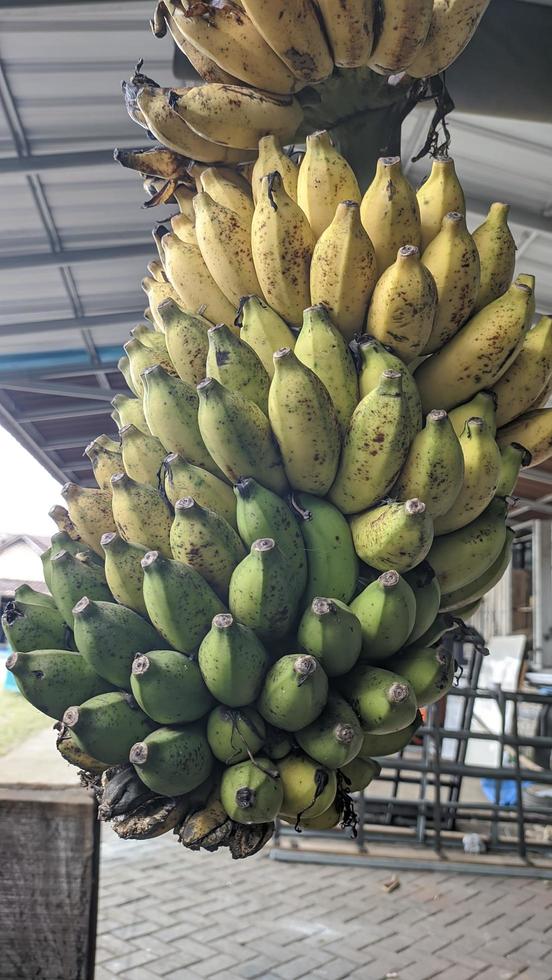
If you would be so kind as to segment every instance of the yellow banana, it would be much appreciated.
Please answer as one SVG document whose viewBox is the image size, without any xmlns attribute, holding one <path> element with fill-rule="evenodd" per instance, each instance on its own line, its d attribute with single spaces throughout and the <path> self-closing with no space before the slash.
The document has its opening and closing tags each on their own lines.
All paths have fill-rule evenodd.
<svg viewBox="0 0 552 980">
<path fill-rule="evenodd" d="M 195 500 L 203 506 L 215 511 L 237 530 L 236 505 L 236 497 L 232 488 L 221 479 L 207 470 L 190 462 L 177 454 L 169 454 L 164 461 L 164 488 L 167 496 L 173 506 L 183 497 L 193 496 Z"/>
<path fill-rule="evenodd" d="M 155 350 L 142 344 L 137 338 L 133 338 L 124 345 L 124 349 L 130 361 L 130 370 L 136 395 L 141 398 L 143 395 L 143 384 L 141 375 L 146 368 L 158 364 L 162 366 L 169 374 L 177 374 L 167 350 Z"/>
<path fill-rule="evenodd" d="M 160 0 L 155 10 L 154 17 L 151 22 L 152 31 L 156 37 L 163 37 L 168 29 L 175 43 L 205 82 L 235 83 L 239 80 L 221 68 L 214 60 L 204 53 L 183 34 L 178 25 L 175 18 L 180 8 L 171 0 Z M 161 21 L 164 21 L 165 27 L 161 28 Z"/>
<path fill-rule="evenodd" d="M 502 427 L 518 416 L 529 410 L 535 399 L 535 392 L 543 392 L 552 375 L 552 316 L 542 316 L 537 323 L 526 335 L 519 353 L 511 366 L 495 385 L 493 389 L 497 399 L 496 421 L 497 427 Z"/>
<path fill-rule="evenodd" d="M 150 486 L 140 484 L 134 481 L 124 472 L 112 477 L 113 516 L 116 527 L 109 530 L 116 530 L 125 541 L 158 551 L 167 558 L 173 557 L 170 547 L 170 531 L 173 518 L 171 508 L 159 492 Z"/>
<path fill-rule="evenodd" d="M 303 324 L 295 345 L 295 355 L 301 362 L 316 374 L 328 391 L 343 432 L 346 428 L 358 401 L 358 382 L 356 370 L 352 356 L 343 338 L 332 322 L 325 306 L 313 306 L 304 311 Z"/>
<path fill-rule="evenodd" d="M 497 433 L 497 440 L 500 447 L 504 446 L 514 442 L 519 444 L 531 454 L 530 466 L 536 466 L 548 459 L 552 453 L 552 408 L 542 408 L 525 413 L 501 429 Z"/>
<path fill-rule="evenodd" d="M 206 266 L 217 285 L 229 302 L 236 309 L 242 296 L 260 292 L 260 287 L 255 270 L 251 249 L 251 240 L 249 219 L 244 220 L 241 215 L 215 202 L 207 192 L 201 192 L 194 199 L 194 207 L 196 218 L 195 229 L 199 247 Z"/>
<path fill-rule="evenodd" d="M 532 296 L 531 290 L 526 285 L 514 283 L 506 293 L 480 311 L 437 353 L 423 361 L 416 371 L 415 377 L 425 413 L 435 407 L 447 410 L 465 401 L 482 389 L 491 387 L 508 369 L 515 358 L 522 343 L 526 329 L 527 312 Z"/>
<path fill-rule="evenodd" d="M 203 139 L 222 146 L 242 151 L 240 155 L 241 159 L 247 158 L 243 151 L 257 148 L 259 139 L 271 132 L 284 143 L 292 142 L 303 117 L 303 112 L 299 103 L 293 96 L 280 96 L 254 89 L 233 85 L 213 84 L 188 89 L 180 94 L 173 92 L 167 101 L 171 111 L 175 111 L 178 117 Z"/>
<path fill-rule="evenodd" d="M 298 167 L 290 157 L 285 153 L 279 140 L 273 135 L 268 134 L 260 139 L 258 145 L 258 155 L 253 166 L 252 175 L 252 190 L 254 202 L 257 203 L 261 187 L 262 177 L 275 171 L 280 173 L 285 191 L 293 201 L 297 201 Z"/>
<path fill-rule="evenodd" d="M 99 488 L 111 492 L 110 477 L 123 469 L 123 465 L 120 444 L 114 442 L 106 436 L 99 436 L 85 447 L 85 453 L 91 463 L 95 478 Z"/>
<path fill-rule="evenodd" d="M 174 196 L 180 209 L 180 213 L 184 215 L 193 223 L 195 222 L 195 216 L 193 206 L 193 198 L 195 195 L 194 189 L 182 184 L 175 189 Z"/>
<path fill-rule="evenodd" d="M 200 315 L 183 312 L 173 301 L 169 300 L 160 307 L 169 355 L 176 371 L 181 380 L 191 385 L 196 385 L 205 375 L 205 365 L 208 347 L 207 331 L 212 324 Z"/>
<path fill-rule="evenodd" d="M 170 219 L 170 223 L 172 231 L 177 237 L 181 241 L 185 244 L 192 245 L 197 248 L 197 238 L 195 232 L 195 227 L 194 222 L 189 219 L 186 214 L 176 214 Z"/>
<path fill-rule="evenodd" d="M 513 494 L 519 473 L 521 468 L 529 466 L 531 461 L 530 453 L 517 443 L 512 443 L 503 446 L 501 450 L 501 459 L 499 476 L 496 491 L 496 496 L 503 497 L 508 497 Z"/>
<path fill-rule="evenodd" d="M 422 248 L 424 252 L 430 242 L 435 238 L 441 229 L 442 221 L 445 215 L 450 212 L 458 212 L 465 214 L 466 208 L 464 194 L 456 173 L 453 158 L 446 156 L 433 158 L 431 173 L 422 184 L 416 194 L 420 212 L 422 239 Z"/>
<path fill-rule="evenodd" d="M 141 287 L 148 297 L 149 307 L 156 330 L 162 330 L 162 326 L 159 318 L 157 312 L 159 305 L 168 299 L 179 301 L 178 295 L 170 282 L 160 283 L 155 280 L 151 277 L 144 277 L 141 283 Z"/>
<path fill-rule="evenodd" d="M 289 68 L 294 76 L 306 83 L 318 82 L 329 76 L 333 70 L 333 61 L 320 24 L 313 0 L 242 0 L 244 8 L 262 36 L 278 56 Z"/>
<path fill-rule="evenodd" d="M 459 440 L 452 426 L 449 418 L 444 410 L 433 410 L 427 415 L 425 428 L 416 435 L 410 447 L 408 455 L 393 489 L 393 496 L 400 500 L 408 500 L 416 497 L 424 501 L 427 509 L 435 520 L 453 506 L 461 489 L 464 476 L 464 459 Z"/>
<path fill-rule="evenodd" d="M 373 29 L 375 10 L 375 0 L 342 0 L 338 3 L 333 0 L 316 0 L 321 14 L 335 65 L 344 68 L 354 68 L 366 65 L 373 47 L 374 35 Z"/>
<path fill-rule="evenodd" d="M 415 59 L 408 67 L 408 74 L 415 78 L 423 78 L 435 75 L 443 71 L 452 64 L 464 49 L 475 32 L 490 0 L 434 0 L 431 21 L 425 42 Z"/>
<path fill-rule="evenodd" d="M 124 469 L 130 478 L 139 483 L 146 484 L 156 488 L 158 484 L 159 473 L 166 451 L 164 447 L 156 437 L 144 434 L 132 424 L 128 424 L 120 430 L 123 463 Z"/>
<path fill-rule="evenodd" d="M 435 538 L 427 559 L 438 579 L 443 595 L 457 590 L 472 582 L 485 572 L 498 557 L 504 545 L 506 537 L 506 526 L 505 521 L 507 506 L 503 499 L 495 498 L 478 518 L 466 526 L 448 534 Z"/>
<path fill-rule="evenodd" d="M 242 150 L 221 146 L 197 133 L 171 105 L 168 96 L 163 89 L 144 85 L 137 94 L 137 103 L 146 120 L 148 128 L 162 144 L 171 150 L 187 157 L 205 162 L 237 162 L 245 157 Z"/>
<path fill-rule="evenodd" d="M 302 210 L 285 192 L 280 174 L 275 172 L 262 178 L 261 192 L 256 205 L 252 225 L 252 251 L 255 268 L 263 295 L 272 308 L 289 322 L 291 326 L 301 327 L 303 310 L 310 305 L 310 268 L 314 244 L 314 237 L 307 219 Z"/>
<path fill-rule="evenodd" d="M 375 249 L 378 277 L 395 261 L 398 249 L 403 245 L 408 244 L 420 247 L 421 243 L 420 217 L 415 192 L 402 172 L 400 157 L 382 157 L 378 159 L 375 177 L 362 198 L 360 213 L 362 223 Z"/>
<path fill-rule="evenodd" d="M 306 215 L 317 240 L 333 220 L 337 205 L 343 201 L 352 201 L 360 204 L 361 195 L 357 180 L 352 169 L 346 160 L 335 148 L 328 131 L 320 131 L 306 137 L 306 152 L 299 168 L 297 188 L 297 202 Z"/>
<path fill-rule="evenodd" d="M 420 398 L 415 380 L 409 370 L 399 358 L 373 337 L 364 336 L 360 338 L 358 349 L 360 360 L 359 387 L 361 400 L 379 384 L 382 372 L 386 369 L 397 371 L 402 374 L 402 391 L 408 406 L 408 437 L 410 442 L 422 426 L 422 415 Z"/>
<path fill-rule="evenodd" d="M 141 397 L 134 386 L 130 370 L 130 361 L 127 354 L 123 354 L 117 363 L 117 367 L 131 392 L 139 398 Z"/>
<path fill-rule="evenodd" d="M 143 432 L 147 435 L 150 431 L 146 422 L 143 410 L 141 399 L 134 398 L 121 392 L 115 395 L 111 403 L 117 414 L 119 420 L 118 429 L 127 424 L 132 423 Z M 119 471 L 122 471 L 122 466 Z"/>
<path fill-rule="evenodd" d="M 387 75 L 404 71 L 414 61 L 426 39 L 431 21 L 434 0 L 380 0 L 380 27 L 368 64 L 371 69 L 377 73 Z"/>
<path fill-rule="evenodd" d="M 170 299 L 191 313 L 195 313 L 201 308 L 205 314 L 206 318 L 212 322 L 224 322 L 232 319 L 234 314 L 233 306 L 222 292 L 209 271 L 197 244 L 187 244 L 171 233 L 163 236 L 162 242 L 165 256 L 165 267 L 170 281 L 174 288 L 174 294 Z M 157 314 L 161 322 L 162 318 Z"/>
<path fill-rule="evenodd" d="M 373 568 L 383 571 L 395 570 L 402 574 L 418 565 L 427 556 L 433 540 L 433 521 L 424 503 L 416 498 L 402 503 L 385 503 L 380 506 L 353 516 L 350 521 L 351 531 L 356 552 L 359 557 Z"/>
<path fill-rule="evenodd" d="M 83 542 L 99 555 L 104 554 L 100 542 L 103 533 L 116 530 L 112 510 L 112 501 L 111 494 L 108 490 L 81 487 L 73 483 L 66 483 L 61 490 L 61 495 L 65 501 L 70 519 Z"/>
<path fill-rule="evenodd" d="M 483 418 L 487 424 L 487 426 L 493 437 L 496 435 L 496 398 L 493 392 L 489 390 L 482 390 L 469 401 L 461 404 L 449 412 L 449 418 L 456 434 L 459 438 L 464 430 L 466 422 L 471 418 L 476 417 Z"/>
<path fill-rule="evenodd" d="M 242 396 L 255 402 L 262 411 L 267 414 L 270 379 L 255 351 L 240 338 L 236 336 L 226 324 L 220 323 L 208 329 L 208 352 L 206 362 L 206 376 L 214 378 L 226 387 L 239 392 Z"/>
<path fill-rule="evenodd" d="M 474 307 L 476 312 L 504 293 L 510 285 L 514 274 L 516 245 L 507 223 L 509 205 L 496 202 L 491 204 L 486 220 L 473 232 L 473 239 L 478 251 L 480 262 L 480 283 Z"/>
<path fill-rule="evenodd" d="M 486 508 L 495 494 L 501 466 L 500 452 L 491 432 L 482 418 L 475 417 L 468 420 L 459 440 L 464 460 L 464 475 L 460 491 L 451 508 L 433 522 L 436 535 L 447 534 L 464 526 L 478 517 Z"/>
<path fill-rule="evenodd" d="M 478 252 L 472 237 L 467 229 L 464 215 L 459 212 L 448 212 L 443 219 L 441 230 L 430 243 L 422 255 L 422 262 L 429 270 L 435 280 L 438 300 L 436 313 L 431 334 L 423 352 L 431 353 L 443 347 L 457 332 L 466 321 L 472 312 L 479 287 L 480 267 Z"/>
<path fill-rule="evenodd" d="M 256 295 L 252 295 L 242 298 L 235 323 L 240 327 L 240 338 L 248 344 L 257 354 L 270 378 L 274 376 L 274 367 L 273 354 L 280 348 L 287 347 L 293 350 L 295 346 L 295 336 L 284 321 L 275 311 Z"/>
<path fill-rule="evenodd" d="M 235 182 L 215 168 L 205 168 L 202 172 L 200 178 L 201 190 L 205 191 L 219 205 L 237 213 L 244 226 L 250 227 L 254 209 L 251 193 L 246 191 L 239 180 Z"/>
<path fill-rule="evenodd" d="M 413 245 L 403 245 L 398 251 L 396 261 L 386 269 L 376 284 L 369 306 L 366 323 L 366 331 L 384 344 L 391 346 L 402 360 L 407 364 L 424 349 L 431 333 L 437 308 L 437 289 L 432 275 L 421 262 L 418 248 Z"/>
</svg>

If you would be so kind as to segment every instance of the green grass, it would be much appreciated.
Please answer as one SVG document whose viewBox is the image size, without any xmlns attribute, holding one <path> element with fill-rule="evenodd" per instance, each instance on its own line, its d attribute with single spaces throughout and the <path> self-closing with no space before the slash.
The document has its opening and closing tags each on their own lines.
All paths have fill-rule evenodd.
<svg viewBox="0 0 552 980">
<path fill-rule="evenodd" d="M 14 746 L 36 732 L 52 726 L 53 721 L 33 707 L 19 693 L 8 691 L 0 691 L 0 717 L 2 721 L 0 728 L 0 756 L 4 755 Z"/>
</svg>

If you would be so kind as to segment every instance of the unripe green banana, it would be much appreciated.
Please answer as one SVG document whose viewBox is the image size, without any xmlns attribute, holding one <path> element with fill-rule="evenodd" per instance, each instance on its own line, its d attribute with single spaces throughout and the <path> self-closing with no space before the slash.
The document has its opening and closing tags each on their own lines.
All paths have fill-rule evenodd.
<svg viewBox="0 0 552 980">
<path fill-rule="evenodd" d="M 449 611 L 459 615 L 461 610 L 477 601 L 500 581 L 510 561 L 515 534 L 512 529 L 507 528 L 504 543 L 495 560 L 478 576 L 469 580 L 467 584 L 442 595 L 440 606 L 441 611 Z M 423 637 L 425 645 L 430 645 Z"/>
<path fill-rule="evenodd" d="M 227 766 L 235 764 L 258 752 L 265 743 L 266 727 L 261 715 L 253 708 L 247 707 L 232 709 L 223 704 L 218 704 L 210 713 L 207 723 L 207 737 L 213 756 Z"/>
<path fill-rule="evenodd" d="M 154 792 L 166 796 L 177 796 L 192 791 L 208 778 L 213 767 L 214 761 L 207 742 L 203 725 L 195 723 L 174 729 L 170 728 L 160 728 L 133 744 L 129 752 L 129 759 L 144 784 Z"/>
<path fill-rule="evenodd" d="M 475 395 L 470 401 L 463 403 L 452 409 L 449 413 L 449 418 L 458 439 L 464 431 L 466 423 L 469 419 L 476 417 L 482 418 L 486 423 L 489 431 L 493 437 L 496 435 L 496 398 L 493 391 L 487 390 L 482 390 Z"/>
<path fill-rule="evenodd" d="M 478 253 L 474 241 L 467 228 L 464 213 L 453 211 L 446 214 L 443 219 L 441 229 L 423 252 L 422 261 L 433 277 L 437 290 L 437 304 L 436 313 L 429 339 L 423 349 L 423 353 L 430 353 L 440 349 L 454 336 L 466 321 L 473 311 L 479 287 L 480 266 Z"/>
<path fill-rule="evenodd" d="M 101 489 L 111 491 L 110 480 L 111 476 L 123 469 L 123 463 L 120 445 L 109 439 L 107 444 L 103 441 L 103 437 L 98 437 L 87 445 L 85 452 L 91 463 L 94 474 L 98 487 Z"/>
<path fill-rule="evenodd" d="M 121 440 L 123 467 L 128 476 L 136 482 L 157 488 L 159 479 L 159 474 L 166 451 L 159 439 L 152 435 L 146 435 L 130 423 L 119 431 Z M 115 472 L 121 472 L 120 468 Z"/>
<path fill-rule="evenodd" d="M 133 660 L 130 681 L 132 694 L 144 712 L 151 718 L 162 725 L 179 725 L 195 721 L 203 717 L 213 706 L 213 699 L 205 685 L 196 660 L 172 650 L 151 650 L 146 654 L 137 654 Z"/>
<path fill-rule="evenodd" d="M 112 478 L 113 512 L 117 531 L 125 541 L 158 550 L 166 557 L 171 557 L 170 542 L 170 531 L 173 518 L 170 507 L 158 491 L 149 486 L 137 483 L 125 474 L 118 474 Z"/>
<path fill-rule="evenodd" d="M 284 791 L 281 814 L 286 820 L 298 823 L 300 819 L 314 819 L 327 811 L 335 799 L 337 788 L 337 779 L 335 773 L 306 755 L 291 755 L 280 761 L 278 767 Z"/>
<path fill-rule="evenodd" d="M 221 323 L 208 329 L 208 351 L 206 363 L 206 375 L 217 380 L 228 389 L 239 392 L 243 397 L 255 402 L 264 414 L 268 414 L 268 394 L 270 379 L 261 361 L 253 349 L 231 331 L 229 327 Z"/>
<path fill-rule="evenodd" d="M 374 247 L 376 258 L 378 278 L 395 261 L 398 249 L 406 243 L 420 248 L 421 242 L 420 216 L 415 192 L 402 172 L 400 157 L 382 157 L 378 159 L 375 177 L 363 197 L 360 211 L 362 223 Z"/>
<path fill-rule="evenodd" d="M 408 410 L 402 387 L 403 373 L 386 369 L 382 374 L 378 386 L 361 400 L 351 418 L 345 437 L 337 474 L 329 494 L 330 500 L 345 514 L 357 513 L 371 506 L 390 490 L 407 456 L 409 444 Z"/>
<path fill-rule="evenodd" d="M 407 638 L 407 644 L 412 644 L 428 631 L 432 625 L 439 611 L 441 595 L 439 583 L 431 566 L 426 561 L 404 575 L 405 579 L 413 592 L 416 604 L 416 613 L 413 627 Z"/>
<path fill-rule="evenodd" d="M 530 455 L 523 447 L 517 443 L 512 443 L 509 445 L 504 445 L 501 450 L 499 475 L 495 495 L 499 497 L 508 497 L 513 493 L 516 484 L 520 469 L 525 466 L 528 466 L 531 460 Z"/>
<path fill-rule="evenodd" d="M 18 652 L 31 652 L 38 649 L 73 649 L 71 632 L 57 608 L 53 608 L 33 603 L 23 602 L 16 598 L 5 606 L 1 621 L 3 630 L 12 650 Z"/>
<path fill-rule="evenodd" d="M 253 542 L 250 552 L 236 568 L 232 575 L 229 591 L 229 608 L 236 620 L 253 630 L 262 638 L 266 637 L 270 639 L 287 635 L 294 621 L 299 597 L 294 583 L 291 578 L 291 567 L 272 538 L 262 538 Z"/>
<path fill-rule="evenodd" d="M 301 519 L 300 528 L 306 549 L 308 569 L 307 584 L 301 601 L 303 605 L 308 604 L 317 596 L 327 596 L 345 603 L 349 602 L 356 589 L 358 574 L 358 561 L 348 523 L 340 510 L 328 501 L 310 494 L 298 493 L 293 495 L 294 508 Z"/>
<path fill-rule="evenodd" d="M 381 774 L 381 765 L 373 759 L 363 758 L 357 756 L 354 760 L 341 769 L 341 773 L 344 778 L 347 791 L 349 793 L 361 792 L 376 778 Z"/>
<path fill-rule="evenodd" d="M 366 331 L 384 344 L 390 345 L 396 353 L 406 364 L 423 351 L 429 339 L 437 311 L 437 289 L 432 275 L 421 262 L 419 249 L 415 245 L 406 244 L 399 248 L 396 259 L 380 277 L 373 292 L 366 320 Z"/>
<path fill-rule="evenodd" d="M 427 648 L 416 645 L 409 648 L 395 657 L 390 663 L 393 669 L 408 681 L 414 691 L 418 706 L 428 706 L 443 698 L 453 685 L 456 666 L 456 662 L 452 654 L 445 651 L 442 646 L 436 649 L 431 647 Z"/>
<path fill-rule="evenodd" d="M 167 351 L 155 351 L 141 343 L 137 338 L 133 338 L 123 346 L 129 358 L 133 385 L 138 397 L 143 397 L 143 390 L 142 373 L 149 367 L 160 365 L 168 374 L 176 374 L 176 370 Z"/>
<path fill-rule="evenodd" d="M 40 554 L 40 558 L 43 570 L 43 575 L 46 585 L 50 592 L 52 591 L 51 566 L 51 548 L 48 548 Z"/>
<path fill-rule="evenodd" d="M 302 594 L 305 587 L 307 578 L 307 562 L 305 548 L 297 517 L 285 501 L 280 497 L 251 478 L 246 478 L 238 481 L 234 489 L 237 500 L 237 527 L 244 544 L 250 548 L 255 540 L 265 537 L 273 538 L 282 554 L 289 564 L 297 593 Z"/>
<path fill-rule="evenodd" d="M 123 393 L 117 393 L 112 400 L 111 404 L 117 413 L 119 420 L 118 429 L 127 424 L 133 424 L 145 434 L 149 434 L 149 428 L 145 419 L 141 400 L 139 398 L 131 397 Z"/>
<path fill-rule="evenodd" d="M 289 654 L 276 661 L 267 673 L 256 707 L 269 724 L 288 732 L 295 732 L 314 721 L 321 713 L 327 701 L 328 687 L 327 677 L 323 668 L 313 656 L 299 654 Z"/>
<path fill-rule="evenodd" d="M 433 521 L 424 503 L 416 497 L 403 503 L 388 503 L 352 517 L 350 523 L 354 546 L 359 557 L 369 565 L 382 571 L 396 570 L 401 573 L 409 570 L 417 565 L 427 556 L 433 541 Z"/>
<path fill-rule="evenodd" d="M 248 760 L 225 768 L 221 781 L 220 796 L 223 807 L 230 818 L 240 824 L 253 824 L 273 820 L 279 812 L 283 797 L 282 783 L 278 771 L 270 759 L 260 755 L 254 761 Z"/>
<path fill-rule="evenodd" d="M 415 642 L 415 646 L 430 647 L 436 645 L 443 635 L 456 627 L 455 620 L 449 612 L 440 611 L 433 621 L 429 628 Z"/>
<path fill-rule="evenodd" d="M 270 379 L 274 376 L 273 354 L 280 348 L 287 347 L 293 350 L 295 345 L 295 336 L 282 318 L 258 296 L 252 295 L 241 298 L 235 323 L 240 327 L 240 338 L 253 349 L 261 361 Z"/>
<path fill-rule="evenodd" d="M 392 656 L 404 645 L 414 626 L 416 613 L 416 603 L 413 591 L 405 580 L 393 569 L 382 574 L 352 601 L 350 607 L 360 622 L 362 639 L 361 662 L 380 663 Z"/>
<path fill-rule="evenodd" d="M 354 711 L 344 699 L 334 694 L 330 694 L 326 706 L 316 720 L 296 733 L 296 740 L 305 753 L 317 762 L 331 770 L 338 769 L 352 761 L 359 753 L 362 744 L 363 734 L 359 721 Z"/>
<path fill-rule="evenodd" d="M 81 487 L 73 483 L 66 483 L 61 490 L 61 495 L 67 503 L 69 516 L 79 536 L 85 544 L 99 555 L 103 555 L 100 542 L 102 534 L 115 529 L 112 511 L 111 493 L 105 490 Z"/>
<path fill-rule="evenodd" d="M 142 590 L 143 582 L 143 573 L 140 562 L 148 550 L 144 547 L 127 542 L 115 532 L 111 532 L 102 536 L 101 542 L 105 555 L 105 575 L 110 590 L 116 601 L 143 616 L 147 616 L 147 611 L 144 603 Z"/>
<path fill-rule="evenodd" d="M 188 496 L 193 496 L 198 503 L 216 512 L 228 522 L 232 527 L 236 528 L 236 501 L 231 487 L 221 479 L 204 469 L 189 462 L 178 454 L 169 454 L 164 461 L 164 490 L 173 507 L 179 499 Z"/>
<path fill-rule="evenodd" d="M 15 588 L 14 593 L 14 600 L 18 602 L 41 606 L 53 610 L 57 610 L 57 606 L 52 595 L 35 589 L 30 585 L 23 583 Z M 62 531 L 56 535 L 51 538 L 62 536 Z"/>
<path fill-rule="evenodd" d="M 460 491 L 452 507 L 443 515 L 434 520 L 435 535 L 446 534 L 466 525 L 482 513 L 495 495 L 500 469 L 500 451 L 485 421 L 479 417 L 467 420 L 466 426 L 459 440 L 464 459 L 464 476 Z"/>
<path fill-rule="evenodd" d="M 364 734 L 363 742 L 359 754 L 359 759 L 369 759 L 391 755 L 401 750 L 407 746 L 416 732 L 423 722 L 420 712 L 418 711 L 414 721 L 403 729 L 396 732 L 385 735 L 375 734 L 368 732 Z"/>
<path fill-rule="evenodd" d="M 165 559 L 156 551 L 149 551 L 141 562 L 144 573 L 144 599 L 150 620 L 156 629 L 173 648 L 183 653 L 193 654 L 209 629 L 213 616 L 224 611 L 224 606 L 209 586 L 195 570 L 179 562 Z"/>
<path fill-rule="evenodd" d="M 351 354 L 341 334 L 331 321 L 328 311 L 323 305 L 317 305 L 304 310 L 303 324 L 295 345 L 294 352 L 299 361 L 316 374 L 329 393 L 342 431 L 346 429 L 358 401 L 358 381 L 355 365 Z"/>
<path fill-rule="evenodd" d="M 446 535 L 436 537 L 427 557 L 438 579 L 443 595 L 460 589 L 484 573 L 497 559 L 504 545 L 506 533 L 505 519 L 507 510 L 506 503 L 501 499 L 495 498 L 483 513 L 470 524 Z"/>
<path fill-rule="evenodd" d="M 410 684 L 401 676 L 389 670 L 369 665 L 359 664 L 347 675 L 336 682 L 337 688 L 354 709 L 365 731 L 378 734 L 387 734 L 404 729 L 414 721 L 417 711 L 416 697 Z"/>
<path fill-rule="evenodd" d="M 75 556 L 78 554 L 82 556 L 81 560 L 86 559 L 87 563 L 97 564 L 102 568 L 103 562 L 99 555 L 84 544 L 83 540 L 77 539 L 72 539 L 65 531 L 58 531 L 51 537 L 50 557 L 52 558 L 61 551 L 66 551 Z"/>
<path fill-rule="evenodd" d="M 464 214 L 466 209 L 464 194 L 456 173 L 453 158 L 446 156 L 433 158 L 431 172 L 427 178 L 422 184 L 416 194 L 420 212 L 422 236 L 422 252 L 426 249 L 429 244 L 440 232 L 444 216 L 451 212 L 458 212 Z"/>
<path fill-rule="evenodd" d="M 245 557 L 246 551 L 238 534 L 225 520 L 213 511 L 200 505 L 191 497 L 185 497 L 176 502 L 175 509 L 175 518 L 171 529 L 170 542 L 174 558 L 195 569 L 205 580 L 223 601 L 227 602 L 230 579 L 235 566 Z"/>
<path fill-rule="evenodd" d="M 338 465 L 340 448 L 340 429 L 337 415 L 327 388 L 312 370 L 304 365 L 289 348 L 283 348 L 274 354 L 275 373 L 270 386 L 268 405 L 269 420 L 279 446 L 287 479 L 294 488 L 324 496 L 332 485 Z"/>
<path fill-rule="evenodd" d="M 51 582 L 52 592 L 58 609 L 64 621 L 72 628 L 73 624 L 73 606 L 85 595 L 98 600 L 109 601 L 112 597 L 104 576 L 103 569 L 95 563 L 82 560 L 66 551 L 60 551 L 51 560 Z"/>
<path fill-rule="evenodd" d="M 393 491 L 394 496 L 401 500 L 417 497 L 425 502 L 427 509 L 434 519 L 448 512 L 456 500 L 460 491 L 464 475 L 464 458 L 459 440 L 445 411 L 435 409 L 427 414 L 425 428 L 415 436 Z"/>
<path fill-rule="evenodd" d="M 297 187 L 297 203 L 306 216 L 317 240 L 333 220 L 339 202 L 350 200 L 359 204 L 361 199 L 360 189 L 352 168 L 334 146 L 329 131 L 319 131 L 306 136 L 306 151 L 299 168 Z"/>
<path fill-rule="evenodd" d="M 197 385 L 205 374 L 205 365 L 208 348 L 208 341 L 207 330 L 211 325 L 210 321 L 195 313 L 183 311 L 174 301 L 169 299 L 159 306 L 159 315 L 163 324 L 168 352 L 180 379 L 190 385 Z"/>
<path fill-rule="evenodd" d="M 118 687 L 129 690 L 130 684 L 130 676 L 133 659 L 136 654 L 160 647 L 161 639 L 153 627 L 144 619 L 131 609 L 115 603 L 99 602 L 83 597 L 73 608 L 75 640 L 77 647 L 88 663 L 98 674 Z"/>
<path fill-rule="evenodd" d="M 203 440 L 213 460 L 226 476 L 234 482 L 246 475 L 253 476 L 274 492 L 282 494 L 286 492 L 287 482 L 280 456 L 274 442 L 268 419 L 254 403 L 243 397 L 237 392 L 231 392 L 214 379 L 206 378 L 198 385 L 199 405 L 198 422 Z"/>
<path fill-rule="evenodd" d="M 498 202 L 491 204 L 486 219 L 473 233 L 473 238 L 479 254 L 481 272 L 479 289 L 475 301 L 474 312 L 478 311 L 500 296 L 508 289 L 514 275 L 516 245 L 507 223 L 509 205 Z"/>
<path fill-rule="evenodd" d="M 402 373 L 402 380 L 403 394 L 407 402 L 409 417 L 409 442 L 413 439 L 415 435 L 422 427 L 422 414 L 420 397 L 415 380 L 403 361 L 372 337 L 364 336 L 359 340 L 358 352 L 360 357 L 359 394 L 361 399 L 375 389 L 380 382 L 381 376 L 384 370 L 398 371 Z"/>
<path fill-rule="evenodd" d="M 259 694 L 270 663 L 269 655 L 252 629 L 236 621 L 230 613 L 220 613 L 213 618 L 211 628 L 202 641 L 198 656 L 199 665 L 205 684 L 216 700 L 229 707 L 242 707 L 255 701 Z"/>
<path fill-rule="evenodd" d="M 67 650 L 41 649 L 26 653 L 18 652 L 11 653 L 6 660 L 6 667 L 14 676 L 17 686 L 27 701 L 37 709 L 50 717 L 59 720 L 72 701 L 82 701 L 112 689 L 111 685 L 95 672 L 81 655 Z"/>
<path fill-rule="evenodd" d="M 338 676 L 351 670 L 359 658 L 362 642 L 361 624 L 351 608 L 338 600 L 316 597 L 305 611 L 298 626 L 297 637 L 298 643 L 306 652 L 320 661 L 328 677 Z"/>
</svg>

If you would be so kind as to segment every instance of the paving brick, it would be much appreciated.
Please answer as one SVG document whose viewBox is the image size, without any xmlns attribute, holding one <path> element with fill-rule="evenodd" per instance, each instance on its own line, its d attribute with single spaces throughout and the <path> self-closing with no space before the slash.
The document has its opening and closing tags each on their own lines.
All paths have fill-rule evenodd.
<svg viewBox="0 0 552 980">
<path fill-rule="evenodd" d="M 202 960 L 201 962 L 194 964 L 194 971 L 200 976 L 206 978 L 212 977 L 235 966 L 235 960 L 231 957 L 222 953 L 220 953 Z"/>
<path fill-rule="evenodd" d="M 310 976 L 319 980 L 342 980 L 342 978 L 348 977 L 357 969 L 357 964 L 345 958 L 333 960 L 323 966 L 318 966 Z"/>
<path fill-rule="evenodd" d="M 155 955 L 143 950 L 135 950 L 133 951 L 104 963 L 104 967 L 110 971 L 113 975 L 123 975 L 128 970 L 133 967 L 143 966 L 155 959 Z"/>
<path fill-rule="evenodd" d="M 237 973 L 246 980 L 257 980 L 258 977 L 264 976 L 267 971 L 272 969 L 274 965 L 274 961 L 265 956 L 258 956 L 257 958 L 236 968 Z"/>
</svg>

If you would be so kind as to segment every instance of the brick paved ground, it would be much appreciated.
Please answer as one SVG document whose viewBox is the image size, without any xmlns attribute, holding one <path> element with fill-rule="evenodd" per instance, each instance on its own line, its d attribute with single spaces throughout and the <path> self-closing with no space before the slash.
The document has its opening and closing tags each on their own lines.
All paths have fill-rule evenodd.
<svg viewBox="0 0 552 980">
<path fill-rule="evenodd" d="M 119 842 L 109 830 L 104 838 L 96 980 L 156 980 L 161 977 L 170 980 L 342 980 L 383 980 L 387 977 L 402 980 L 471 980 L 552 980 L 552 881 L 412 872 L 400 874 L 401 887 L 388 895 L 382 886 L 390 871 L 279 863 L 262 856 L 235 863 L 223 852 L 213 855 L 184 851 L 171 837 L 145 843 Z"/>
</svg>

